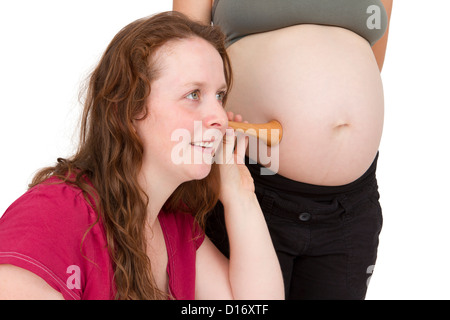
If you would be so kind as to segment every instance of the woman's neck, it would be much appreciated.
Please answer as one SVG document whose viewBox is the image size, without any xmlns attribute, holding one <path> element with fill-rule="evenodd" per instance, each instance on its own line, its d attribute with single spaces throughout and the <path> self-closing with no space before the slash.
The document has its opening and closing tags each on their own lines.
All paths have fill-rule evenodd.
<svg viewBox="0 0 450 320">
<path fill-rule="evenodd" d="M 166 177 L 158 177 L 158 173 L 154 174 L 149 172 L 142 171 L 139 176 L 139 183 L 141 187 L 149 198 L 147 210 L 147 219 L 148 225 L 152 228 L 163 206 L 172 194 L 180 184 L 170 180 Z"/>
</svg>

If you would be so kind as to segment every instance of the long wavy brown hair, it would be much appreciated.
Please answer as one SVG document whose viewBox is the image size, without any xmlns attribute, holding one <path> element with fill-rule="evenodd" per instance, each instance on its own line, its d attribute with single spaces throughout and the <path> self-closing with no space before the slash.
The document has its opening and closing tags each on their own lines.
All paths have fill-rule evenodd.
<svg viewBox="0 0 450 320">
<path fill-rule="evenodd" d="M 151 84 L 159 75 L 154 59 L 155 52 L 169 41 L 199 37 L 205 39 L 218 51 L 222 58 L 227 85 L 231 88 L 231 68 L 224 44 L 224 36 L 217 27 L 201 25 L 176 12 L 166 12 L 135 21 L 124 28 L 117 34 L 109 45 L 97 66 L 90 76 L 85 98 L 80 130 L 80 141 L 76 153 L 68 159 L 59 158 L 54 166 L 42 169 L 33 178 L 30 188 L 54 176 L 81 189 L 86 199 L 98 213 L 97 224 L 100 220 L 105 227 L 109 253 L 113 262 L 116 299 L 164 299 L 169 298 L 157 288 L 152 274 L 150 261 L 146 252 L 145 224 L 149 195 L 145 194 L 138 182 L 138 174 L 141 168 L 143 155 L 143 146 L 131 122 L 143 114 L 147 115 L 146 102 L 151 90 Z M 190 181 L 180 185 L 165 204 L 165 210 L 182 210 L 194 215 L 196 221 L 203 227 L 206 215 L 218 201 L 218 191 L 219 179 L 216 165 L 213 164 L 210 174 L 204 180 Z"/>
</svg>

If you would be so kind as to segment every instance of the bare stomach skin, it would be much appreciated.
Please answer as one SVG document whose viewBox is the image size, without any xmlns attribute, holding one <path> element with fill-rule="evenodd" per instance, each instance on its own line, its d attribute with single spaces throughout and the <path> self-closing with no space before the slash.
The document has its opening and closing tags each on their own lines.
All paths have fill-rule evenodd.
<svg viewBox="0 0 450 320">
<path fill-rule="evenodd" d="M 357 34 L 343 28 L 313 25 L 300 25 L 269 32 L 248 36 L 231 45 L 228 49 L 233 69 L 233 86 L 230 92 L 226 109 L 242 115 L 244 119 L 252 123 L 263 123 L 274 119 L 279 121 L 283 128 L 283 137 L 280 144 L 268 150 L 272 163 L 268 164 L 258 159 L 259 162 L 279 174 L 293 180 L 316 185 L 333 186 L 348 184 L 361 176 L 369 168 L 375 157 L 379 147 L 383 127 L 384 109 L 383 87 L 379 70 L 369 43 Z"/>
</svg>

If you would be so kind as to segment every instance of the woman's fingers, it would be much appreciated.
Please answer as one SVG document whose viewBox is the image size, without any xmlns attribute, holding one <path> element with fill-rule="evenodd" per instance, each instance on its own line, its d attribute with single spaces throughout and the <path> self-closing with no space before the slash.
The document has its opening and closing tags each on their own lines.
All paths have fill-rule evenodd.
<svg viewBox="0 0 450 320">
<path fill-rule="evenodd" d="M 220 164 L 229 164 L 233 163 L 232 161 L 235 142 L 235 134 L 233 129 L 231 128 L 227 128 L 222 140 L 222 144 L 220 145 L 216 151 L 214 159 L 215 163 Z"/>
<path fill-rule="evenodd" d="M 236 160 L 237 164 L 245 164 L 245 159 L 246 151 L 248 144 L 248 136 L 241 132 L 236 132 L 237 138 L 236 146 L 235 148 Z"/>
<path fill-rule="evenodd" d="M 245 159 L 246 151 L 248 144 L 248 138 L 242 130 L 235 130 L 231 128 L 227 128 L 225 133 L 223 137 L 222 144 L 218 149 L 215 154 L 215 162 L 219 164 L 245 164 Z M 242 122 L 242 116 L 238 114 L 235 115 L 232 111 L 228 111 L 227 116 L 230 121 Z M 244 123 L 248 123 L 248 121 L 244 121 Z"/>
<path fill-rule="evenodd" d="M 242 115 L 238 114 L 234 115 L 234 113 L 230 111 L 226 112 L 227 114 L 227 116 L 229 121 L 242 122 L 243 118 L 242 119 Z"/>
<path fill-rule="evenodd" d="M 229 164 L 233 164 L 235 141 L 236 136 L 234 131 L 232 128 L 228 128 L 224 137 L 225 160 L 225 162 L 223 163 Z"/>
</svg>

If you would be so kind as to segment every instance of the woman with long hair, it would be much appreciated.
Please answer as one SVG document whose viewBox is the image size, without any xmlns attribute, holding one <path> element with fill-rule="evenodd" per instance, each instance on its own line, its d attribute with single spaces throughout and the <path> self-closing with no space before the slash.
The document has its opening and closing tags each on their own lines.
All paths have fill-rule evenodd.
<svg viewBox="0 0 450 320">
<path fill-rule="evenodd" d="M 253 182 L 246 167 L 238 162 L 244 157 L 241 148 L 228 148 L 236 142 L 234 132 L 228 128 L 228 120 L 242 121 L 242 117 L 225 112 L 223 107 L 231 84 L 231 68 L 225 48 L 223 35 L 217 28 L 200 25 L 175 12 L 167 12 L 135 21 L 124 28 L 113 39 L 90 78 L 82 114 L 80 143 L 77 152 L 69 158 L 59 158 L 54 166 L 42 169 L 35 176 L 27 192 L 10 206 L 0 220 L 0 298 L 25 299 L 250 299 L 280 299 L 284 294 L 280 268 L 254 190 Z M 230 259 L 225 258 L 203 233 L 206 216 L 219 199 L 225 206 L 232 251 Z"/>
</svg>

